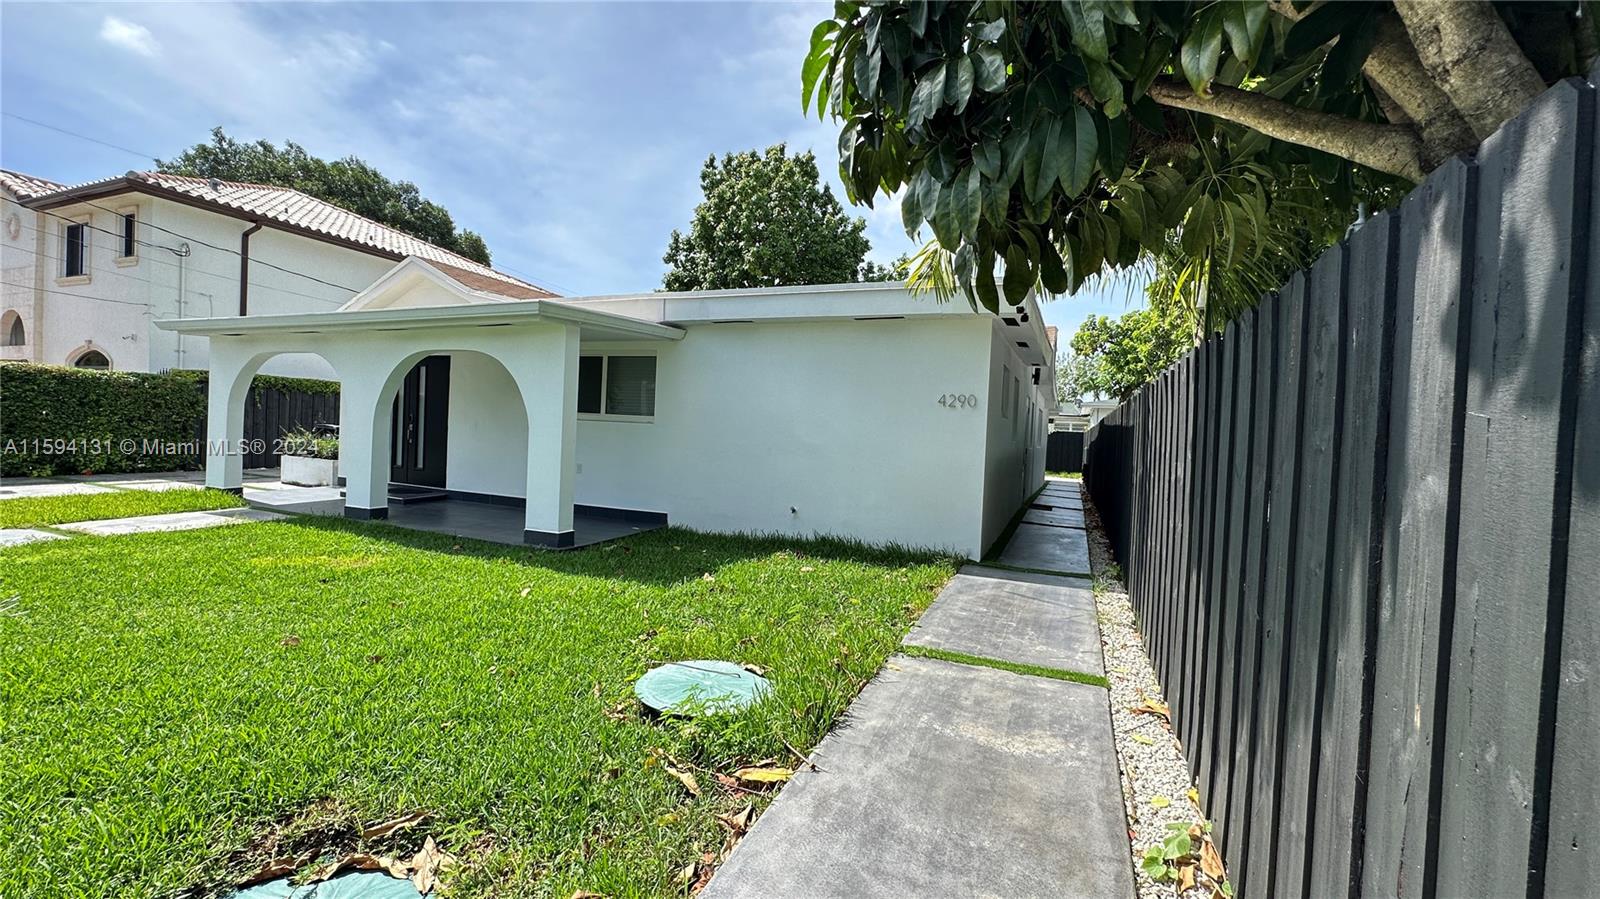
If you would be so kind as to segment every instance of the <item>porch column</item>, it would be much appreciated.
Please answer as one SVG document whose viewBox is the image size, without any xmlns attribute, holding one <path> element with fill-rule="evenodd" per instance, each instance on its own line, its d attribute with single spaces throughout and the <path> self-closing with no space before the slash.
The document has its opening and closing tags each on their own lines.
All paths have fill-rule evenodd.
<svg viewBox="0 0 1600 899">
<path fill-rule="evenodd" d="M 386 519 L 388 515 L 388 486 L 390 466 L 390 421 L 392 413 L 392 395 L 385 389 L 387 370 L 355 372 L 342 381 L 340 447 L 346 481 L 345 517 L 359 520 Z"/>
<path fill-rule="evenodd" d="M 208 378 L 208 403 L 205 457 L 205 483 L 207 487 L 242 495 L 242 454 L 244 401 L 254 374 L 254 367 L 249 358 L 242 358 L 220 338 L 213 338 Z"/>
<path fill-rule="evenodd" d="M 529 333 L 516 360 L 501 360 L 515 376 L 527 411 L 528 437 L 524 543 L 557 548 L 574 546 L 573 509 L 575 482 L 576 428 L 579 347 L 579 328 L 565 325 L 542 327 Z"/>
</svg>

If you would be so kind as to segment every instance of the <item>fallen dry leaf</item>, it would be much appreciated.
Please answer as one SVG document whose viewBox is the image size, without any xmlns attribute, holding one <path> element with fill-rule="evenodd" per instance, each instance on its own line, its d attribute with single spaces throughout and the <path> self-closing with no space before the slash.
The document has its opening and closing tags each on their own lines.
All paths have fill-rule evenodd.
<svg viewBox="0 0 1600 899">
<path fill-rule="evenodd" d="M 301 639 L 298 635 L 290 634 L 283 637 L 279 644 L 286 647 L 295 647 L 301 644 Z"/>
<path fill-rule="evenodd" d="M 531 592 L 531 587 L 524 587 L 520 592 L 520 597 L 525 598 L 529 596 Z"/>
<path fill-rule="evenodd" d="M 747 663 L 740 666 L 745 670 L 758 676 L 764 676 L 767 670 L 764 666 L 751 663 Z"/>
<path fill-rule="evenodd" d="M 791 778 L 795 772 L 791 769 L 783 767 L 769 766 L 771 767 L 746 767 L 738 769 L 734 775 L 738 780 L 746 783 L 769 784 L 784 782 Z"/>
<path fill-rule="evenodd" d="M 438 885 L 438 871 L 454 862 L 454 858 L 438 848 L 432 836 L 428 836 L 422 847 L 411 860 L 410 865 L 412 871 L 410 879 L 419 894 L 425 895 Z"/>
<path fill-rule="evenodd" d="M 1137 714 L 1149 714 L 1170 721 L 1170 707 L 1165 703 L 1149 699 L 1145 699 L 1140 705 L 1130 708 L 1130 712 Z"/>
<path fill-rule="evenodd" d="M 811 572 L 815 570 L 813 566 L 802 566 L 799 570 L 802 572 Z"/>
<path fill-rule="evenodd" d="M 716 816 L 718 821 L 729 828 L 734 834 L 742 834 L 747 830 L 754 813 L 753 805 L 748 804 L 736 813 Z"/>
<path fill-rule="evenodd" d="M 1180 895 L 1185 892 L 1191 889 L 1195 886 L 1195 866 L 1192 864 L 1184 864 L 1179 867 L 1178 872 L 1178 891 Z"/>
<path fill-rule="evenodd" d="M 1220 854 L 1211 840 L 1207 839 L 1201 846 L 1200 861 L 1201 870 L 1213 881 L 1220 882 L 1225 879 L 1225 871 Z"/>
<path fill-rule="evenodd" d="M 312 860 L 315 856 L 315 852 L 309 852 L 299 856 L 282 856 L 274 858 L 265 863 L 261 868 L 247 876 L 240 882 L 239 886 L 247 886 L 267 880 L 273 879 L 291 874 Z"/>
<path fill-rule="evenodd" d="M 691 795 L 695 796 L 699 796 L 701 792 L 700 787 L 696 778 L 692 773 L 668 765 L 664 766 L 666 771 L 680 782 Z"/>
<path fill-rule="evenodd" d="M 361 831 L 361 839 L 366 840 L 377 840 L 391 835 L 406 828 L 416 825 L 428 817 L 428 813 L 424 811 L 415 811 L 388 820 L 368 825 Z"/>
<path fill-rule="evenodd" d="M 569 899 L 608 899 L 604 894 L 583 890 L 579 890 L 570 895 Z"/>
<path fill-rule="evenodd" d="M 353 852 L 325 865 L 312 874 L 308 881 L 313 883 L 328 880 L 347 868 L 362 870 L 381 870 L 398 879 L 408 879 L 411 870 L 409 864 L 389 856 L 379 856 L 365 852 Z"/>
</svg>

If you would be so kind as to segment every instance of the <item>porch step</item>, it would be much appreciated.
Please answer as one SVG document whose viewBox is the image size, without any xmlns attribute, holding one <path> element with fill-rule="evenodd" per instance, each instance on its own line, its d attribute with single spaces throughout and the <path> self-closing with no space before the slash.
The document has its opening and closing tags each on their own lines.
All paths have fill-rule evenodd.
<svg viewBox="0 0 1600 899">
<path fill-rule="evenodd" d="M 449 494 L 445 489 L 408 485 L 391 484 L 388 488 L 388 498 L 392 504 L 408 505 L 449 499 Z"/>
</svg>

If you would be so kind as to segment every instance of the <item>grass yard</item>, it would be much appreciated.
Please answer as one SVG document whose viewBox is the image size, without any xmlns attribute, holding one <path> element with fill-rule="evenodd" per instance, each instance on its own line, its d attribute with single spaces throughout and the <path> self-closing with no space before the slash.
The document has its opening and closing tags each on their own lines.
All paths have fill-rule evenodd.
<svg viewBox="0 0 1600 899">
<path fill-rule="evenodd" d="M 237 496 L 217 490 L 176 489 L 163 491 L 123 490 L 103 493 L 40 497 L 25 497 L 0 500 L 0 528 L 21 528 L 169 513 L 212 510 L 241 507 L 245 503 Z"/>
<path fill-rule="evenodd" d="M 194 887 L 209 895 L 270 858 L 334 845 L 353 848 L 359 824 L 424 809 L 433 819 L 366 848 L 411 854 L 426 833 L 463 860 L 448 883 L 450 896 L 569 897 L 581 889 L 614 897 L 682 895 L 704 853 L 718 854 L 729 834 L 715 816 L 770 801 L 721 786 L 715 775 L 770 758 L 790 766 L 826 732 L 955 568 L 949 559 L 840 543 L 725 537 L 665 529 L 586 551 L 543 553 L 337 520 L 300 519 L 188 532 L 53 541 L 0 550 L 0 798 L 0 896 L 159 896 Z M 721 657 L 765 667 L 775 694 L 745 713 L 693 722 L 643 719 L 631 697 L 631 682 L 659 661 Z M 665 768 L 693 774 L 698 797 Z"/>
</svg>

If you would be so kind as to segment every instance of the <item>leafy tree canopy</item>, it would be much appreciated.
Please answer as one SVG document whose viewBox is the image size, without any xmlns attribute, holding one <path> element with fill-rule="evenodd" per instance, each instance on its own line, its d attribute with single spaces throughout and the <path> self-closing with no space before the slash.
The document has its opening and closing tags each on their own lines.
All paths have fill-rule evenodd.
<svg viewBox="0 0 1600 899">
<path fill-rule="evenodd" d="M 877 265 L 864 260 L 869 248 L 864 219 L 848 216 L 829 187 L 822 184 L 813 153 L 790 156 L 781 143 L 760 154 L 754 151 L 707 158 L 700 177 L 705 200 L 696 207 L 688 234 L 673 230 L 663 261 L 669 265 L 663 287 L 674 291 L 836 283 L 863 280 L 888 280 Z"/>
<path fill-rule="evenodd" d="M 490 264 L 490 251 L 481 236 L 467 229 L 457 230 L 448 211 L 423 197 L 414 183 L 392 180 L 355 155 L 330 162 L 312 155 L 293 141 L 286 141 L 281 149 L 265 139 L 250 143 L 236 142 L 219 127 L 212 129 L 210 143 L 197 143 L 172 160 L 156 160 L 158 170 L 170 174 L 272 185 L 295 189 L 412 235 L 486 265 Z"/>
<path fill-rule="evenodd" d="M 1037 284 L 1052 294 L 1073 291 L 1086 279 L 1151 258 L 1176 295 L 1212 314 L 1232 315 L 1339 237 L 1362 205 L 1382 209 L 1450 155 L 1468 150 L 1558 78 L 1584 71 L 1596 54 L 1595 4 L 1382 2 L 1067 0 L 969 1 L 936 4 L 836 3 L 834 17 L 817 25 L 802 71 L 802 102 L 840 121 L 841 176 L 854 202 L 871 204 L 877 192 L 899 193 L 908 234 L 929 226 L 935 238 L 912 267 L 914 282 L 948 291 L 957 285 L 985 309 L 1020 300 Z"/>
<path fill-rule="evenodd" d="M 1158 292 L 1153 292 L 1153 301 L 1150 307 L 1129 312 L 1115 319 L 1108 316 L 1091 316 L 1080 325 L 1070 344 L 1073 353 L 1058 392 L 1061 398 L 1075 400 L 1097 395 L 1124 401 L 1194 346 L 1197 322 L 1195 315 L 1189 308 Z"/>
</svg>

